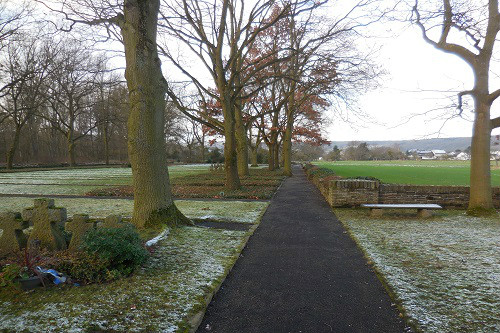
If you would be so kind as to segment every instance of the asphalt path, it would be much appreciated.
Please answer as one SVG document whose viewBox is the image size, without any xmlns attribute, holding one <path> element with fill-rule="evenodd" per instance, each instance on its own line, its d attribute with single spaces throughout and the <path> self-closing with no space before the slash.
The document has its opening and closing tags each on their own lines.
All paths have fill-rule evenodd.
<svg viewBox="0 0 500 333">
<path fill-rule="evenodd" d="M 293 176 L 284 182 L 272 200 L 258 228 L 248 242 L 239 259 L 213 299 L 197 332 L 234 333 L 279 333 L 283 332 L 306 333 L 337 332 L 341 333 L 358 332 L 376 333 L 409 332 L 397 309 L 379 280 L 354 242 L 349 236 L 315 186 L 308 181 L 300 168 L 295 167 Z"/>
</svg>

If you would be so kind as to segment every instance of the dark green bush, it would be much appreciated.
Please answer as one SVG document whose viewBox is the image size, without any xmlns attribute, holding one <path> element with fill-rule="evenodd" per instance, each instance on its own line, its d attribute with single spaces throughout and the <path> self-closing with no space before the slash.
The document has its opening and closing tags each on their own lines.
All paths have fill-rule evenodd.
<svg viewBox="0 0 500 333">
<path fill-rule="evenodd" d="M 119 277 L 120 275 L 118 271 L 108 269 L 109 263 L 107 260 L 101 258 L 97 255 L 84 252 L 63 251 L 57 254 L 57 262 L 52 267 L 54 269 L 67 275 L 74 281 L 85 284 L 105 282 L 113 280 Z"/>
<path fill-rule="evenodd" d="M 91 255 L 96 255 L 108 263 L 107 268 L 111 272 L 116 271 L 116 273 L 122 276 L 128 276 L 135 268 L 144 263 L 148 255 L 148 251 L 144 248 L 137 232 L 132 225 L 118 228 L 101 228 L 88 231 L 83 238 L 82 247 L 83 251 Z"/>
</svg>

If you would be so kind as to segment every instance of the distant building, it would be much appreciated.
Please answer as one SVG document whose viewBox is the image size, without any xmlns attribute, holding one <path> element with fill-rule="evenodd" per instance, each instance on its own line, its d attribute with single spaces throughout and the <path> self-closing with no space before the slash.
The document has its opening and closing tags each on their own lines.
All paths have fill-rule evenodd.
<svg viewBox="0 0 500 333">
<path fill-rule="evenodd" d="M 420 159 L 425 160 L 430 160 L 435 159 L 433 152 L 429 150 L 418 150 L 417 153 L 417 155 Z"/>
<path fill-rule="evenodd" d="M 435 159 L 443 159 L 447 157 L 447 155 L 446 151 L 442 150 L 433 150 L 431 151 Z"/>
<path fill-rule="evenodd" d="M 470 155 L 464 152 L 462 152 L 458 154 L 455 158 L 457 160 L 470 160 Z"/>
</svg>

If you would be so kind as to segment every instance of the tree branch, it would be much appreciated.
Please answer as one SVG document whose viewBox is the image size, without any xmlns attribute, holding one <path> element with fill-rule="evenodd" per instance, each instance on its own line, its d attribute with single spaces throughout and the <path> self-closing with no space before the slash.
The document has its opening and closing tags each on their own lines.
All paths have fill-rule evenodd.
<svg viewBox="0 0 500 333">
<path fill-rule="evenodd" d="M 443 16 L 443 28 L 438 42 L 434 41 L 428 36 L 426 28 L 422 22 L 420 13 L 418 9 L 418 0 L 415 0 L 415 4 L 412 10 L 416 17 L 415 24 L 420 28 L 422 35 L 423 39 L 428 43 L 434 46 L 434 47 L 447 53 L 450 53 L 458 56 L 468 63 L 470 66 L 474 67 L 476 60 L 476 55 L 472 52 L 466 48 L 460 45 L 452 43 L 447 42 L 448 35 L 451 29 L 452 24 L 451 17 L 452 13 L 451 10 L 451 6 L 449 0 L 443 0 L 445 9 Z"/>
</svg>

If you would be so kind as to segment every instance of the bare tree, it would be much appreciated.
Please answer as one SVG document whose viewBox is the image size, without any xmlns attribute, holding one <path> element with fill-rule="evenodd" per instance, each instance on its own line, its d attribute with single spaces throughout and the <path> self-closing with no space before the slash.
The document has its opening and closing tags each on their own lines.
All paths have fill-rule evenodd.
<svg viewBox="0 0 500 333">
<path fill-rule="evenodd" d="M 255 75 L 276 61 L 282 61 L 281 57 L 275 57 L 272 62 L 267 58 L 256 58 L 250 62 L 248 60 L 251 47 L 259 34 L 289 15 L 290 4 L 285 5 L 274 17 L 270 15 L 277 1 L 256 1 L 247 9 L 243 0 L 229 0 L 217 1 L 178 0 L 167 3 L 161 24 L 167 33 L 183 44 L 184 48 L 181 52 L 187 52 L 200 61 L 210 79 L 210 83 L 200 75 L 199 68 L 190 68 L 183 63 L 176 52 L 166 45 L 163 48 L 163 53 L 179 70 L 198 92 L 201 99 L 205 96 L 218 102 L 223 113 L 223 124 L 208 117 L 197 108 L 186 107 L 172 89 L 167 92 L 187 116 L 215 129 L 224 134 L 224 147 L 226 182 L 225 186 L 229 190 L 239 189 L 240 185 L 239 175 L 248 175 L 248 149 L 246 131 L 242 117 L 242 110 L 245 99 L 261 89 L 264 85 L 254 85 Z M 311 10 L 319 6 L 322 2 L 294 1 L 297 12 Z M 207 100 L 202 103 L 207 106 Z"/>
<path fill-rule="evenodd" d="M 471 148 L 470 198 L 468 210 L 470 214 L 490 214 L 493 210 L 490 167 L 490 148 L 491 130 L 500 127 L 500 117 L 491 119 L 491 107 L 493 103 L 500 95 L 500 89 L 490 91 L 490 83 L 491 65 L 495 43 L 500 27 L 500 17 L 498 0 L 478 1 L 468 1 L 453 3 L 449 0 L 427 2 L 423 4 L 416 0 L 413 7 L 413 21 L 421 30 L 424 40 L 439 50 L 459 57 L 472 68 L 474 76 L 474 83 L 472 89 L 458 93 L 458 107 L 459 115 L 463 110 L 462 98 L 468 96 L 473 99 L 475 115 Z"/>
<path fill-rule="evenodd" d="M 260 104 L 261 116 L 257 110 L 256 122 L 269 149 L 269 167 L 271 171 L 279 166 L 279 151 L 282 143 L 282 151 L 284 172 L 288 177 L 292 175 L 291 165 L 292 139 L 306 136 L 319 138 L 321 128 L 298 126 L 299 121 L 306 121 L 310 125 L 318 121 L 309 122 L 314 119 L 322 101 L 331 109 L 335 106 L 350 107 L 356 95 L 373 86 L 379 72 L 371 60 L 369 53 L 362 53 L 357 50 L 355 42 L 360 30 L 380 20 L 385 15 L 384 11 L 366 12 L 376 5 L 377 1 L 363 0 L 352 3 L 350 7 L 338 8 L 338 17 L 330 18 L 311 12 L 303 12 L 292 4 L 290 10 L 292 14 L 283 21 L 281 25 L 275 25 L 262 32 L 254 46 L 256 50 L 255 54 L 272 54 L 284 44 L 288 45 L 287 50 L 289 55 L 288 60 L 270 67 L 273 76 L 279 79 L 260 91 L 259 96 L 250 102 Z M 337 100 L 336 103 L 327 101 Z"/>
<path fill-rule="evenodd" d="M 0 103 L 0 115 L 4 115 L 0 122 L 6 120 L 11 123 L 14 129 L 14 135 L 6 155 L 7 167 L 10 170 L 13 166 L 13 160 L 19 144 L 21 132 L 26 123 L 32 118 L 45 101 L 44 95 L 42 91 L 48 75 L 51 59 L 53 55 L 51 48 L 36 36 L 24 35 L 24 38 L 11 43 L 7 47 L 6 56 L 0 64 L 0 70 L 9 83 L 5 86 L 4 95 Z"/>
<path fill-rule="evenodd" d="M 132 220 L 137 227 L 159 227 L 166 224 L 173 225 L 191 223 L 178 210 L 173 201 L 168 173 L 164 134 L 165 93 L 167 86 L 162 70 L 157 48 L 157 26 L 161 0 L 78 0 L 64 1 L 36 0 L 56 12 L 61 14 L 66 23 L 64 30 L 69 30 L 79 24 L 98 26 L 103 27 L 109 38 L 113 37 L 122 41 L 124 46 L 126 66 L 125 75 L 129 92 L 129 100 L 130 110 L 128 122 L 128 137 L 129 159 L 132 166 L 134 193 L 134 208 Z"/>
<path fill-rule="evenodd" d="M 96 88 L 93 105 L 93 111 L 98 133 L 102 140 L 105 164 L 108 165 L 110 162 L 110 142 L 114 133 L 114 128 L 123 126 L 121 125 L 126 122 L 126 114 L 128 106 L 127 94 L 126 87 L 121 84 L 121 80 L 116 74 L 112 73 L 101 72 L 97 77 Z"/>
<path fill-rule="evenodd" d="M 30 9 L 27 2 L 23 2 L 15 4 L 9 3 L 9 0 L 0 0 L 0 52 L 14 39 L 15 35 L 19 31 L 23 24 L 25 19 L 30 12 Z M 2 78 L 0 76 L 0 96 L 3 94 L 5 89 L 9 88 L 9 86 L 17 82 L 2 82 Z M 0 115 L 0 124 L 2 119 Z"/>
<path fill-rule="evenodd" d="M 49 107 L 47 108 L 48 114 L 42 114 L 46 120 L 50 121 L 52 126 L 64 135 L 67 141 L 69 162 L 71 166 L 76 165 L 75 148 L 76 143 L 87 135 L 98 126 L 97 119 L 93 113 L 94 104 L 93 96 L 99 89 L 98 78 L 105 69 L 100 65 L 105 62 L 102 58 L 95 57 L 82 45 L 75 41 L 65 41 L 63 45 L 59 46 L 57 53 L 52 60 L 50 78 L 45 88 L 46 99 Z"/>
<path fill-rule="evenodd" d="M 299 51 L 293 53 L 289 65 L 287 78 L 284 82 L 284 88 L 288 96 L 286 106 L 286 121 L 283 139 L 283 163 L 285 175 L 292 176 L 291 164 L 292 140 L 294 133 L 294 124 L 300 111 L 306 105 L 311 102 L 311 98 L 335 100 L 330 107 L 341 104 L 349 108 L 354 101 L 356 95 L 376 85 L 376 80 L 380 73 L 373 61 L 370 52 L 361 52 L 355 44 L 360 31 L 373 24 L 380 21 L 386 14 L 387 10 L 383 8 L 376 10 L 380 2 L 372 0 L 360 0 L 353 3 L 343 11 L 339 8 L 340 15 L 329 20 L 325 17 L 313 15 L 293 15 L 290 21 L 290 48 Z"/>
</svg>

